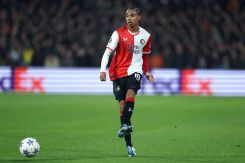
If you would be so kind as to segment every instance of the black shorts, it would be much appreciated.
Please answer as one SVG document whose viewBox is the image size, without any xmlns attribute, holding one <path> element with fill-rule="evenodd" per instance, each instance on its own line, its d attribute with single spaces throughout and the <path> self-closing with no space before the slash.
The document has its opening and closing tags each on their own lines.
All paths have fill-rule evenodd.
<svg viewBox="0 0 245 163">
<path fill-rule="evenodd" d="M 129 89 L 133 89 L 135 91 L 136 95 L 137 93 L 140 88 L 140 87 L 142 76 L 140 73 L 133 73 L 132 75 L 120 78 L 117 79 L 113 81 L 113 92 L 115 96 L 116 100 L 121 101 L 121 100 L 125 100 L 127 91 Z"/>
</svg>

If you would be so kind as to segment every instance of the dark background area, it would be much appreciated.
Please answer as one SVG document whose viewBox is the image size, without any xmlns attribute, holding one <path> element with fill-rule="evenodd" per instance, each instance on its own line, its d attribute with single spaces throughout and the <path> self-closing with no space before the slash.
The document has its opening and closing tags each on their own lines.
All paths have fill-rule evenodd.
<svg viewBox="0 0 245 163">
<path fill-rule="evenodd" d="M 241 0 L 130 0 L 64 0 L 57 0 L 53 1 L 45 0 L 0 0 L 0 66 L 36 66 L 59 67 L 99 67 L 101 59 L 108 41 L 113 31 L 117 28 L 125 24 L 125 12 L 128 6 L 135 5 L 141 9 L 143 19 L 140 25 L 150 32 L 153 38 L 152 52 L 150 61 L 151 67 L 162 68 L 176 68 L 181 69 L 186 68 L 219 69 L 245 69 L 245 2 Z"/>
</svg>

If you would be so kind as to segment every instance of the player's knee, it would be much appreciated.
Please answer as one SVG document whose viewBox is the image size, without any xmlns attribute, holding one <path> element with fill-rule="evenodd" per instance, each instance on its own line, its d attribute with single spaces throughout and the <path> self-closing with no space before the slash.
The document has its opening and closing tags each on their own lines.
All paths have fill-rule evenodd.
<svg viewBox="0 0 245 163">
<path fill-rule="evenodd" d="M 124 110 L 124 108 L 121 108 L 120 111 L 120 116 L 123 116 Z"/>
<path fill-rule="evenodd" d="M 125 100 L 123 100 L 119 102 L 120 109 L 119 114 L 120 112 L 120 116 L 124 116 L 123 115 L 125 104 Z"/>
<path fill-rule="evenodd" d="M 133 89 L 128 89 L 127 93 L 126 97 L 127 95 L 127 98 L 134 98 L 136 94 L 135 90 Z"/>
</svg>

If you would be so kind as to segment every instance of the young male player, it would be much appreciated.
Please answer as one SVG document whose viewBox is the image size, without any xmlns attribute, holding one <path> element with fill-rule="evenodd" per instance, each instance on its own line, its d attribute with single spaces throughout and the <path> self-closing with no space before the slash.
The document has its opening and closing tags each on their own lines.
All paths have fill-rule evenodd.
<svg viewBox="0 0 245 163">
<path fill-rule="evenodd" d="M 112 35 L 107 46 L 102 58 L 101 64 L 100 75 L 100 81 L 106 81 L 106 67 L 108 63 L 109 57 L 113 52 L 114 54 L 111 64 L 110 63 L 109 74 L 110 80 L 114 81 L 113 82 L 113 92 L 120 105 L 120 113 L 121 127 L 118 132 L 118 136 L 122 138 L 123 137 L 125 138 L 127 149 L 129 157 L 136 156 L 136 151 L 132 144 L 131 139 L 131 133 L 133 129 L 131 122 L 131 118 L 134 108 L 135 97 L 140 87 L 142 76 L 143 73 L 149 81 L 152 82 L 154 81 L 154 77 L 149 71 L 149 54 L 151 51 L 151 35 L 144 29 L 139 26 L 139 22 L 141 19 L 141 11 L 137 7 L 127 8 L 126 15 L 126 21 L 127 25 L 121 27 L 115 30 Z"/>
</svg>

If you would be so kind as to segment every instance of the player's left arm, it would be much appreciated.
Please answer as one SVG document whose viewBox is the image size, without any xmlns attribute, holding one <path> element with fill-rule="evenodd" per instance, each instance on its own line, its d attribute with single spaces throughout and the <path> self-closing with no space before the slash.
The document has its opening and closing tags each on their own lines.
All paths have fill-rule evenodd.
<svg viewBox="0 0 245 163">
<path fill-rule="evenodd" d="M 113 53 L 116 48 L 119 41 L 119 36 L 117 32 L 118 31 L 114 31 L 106 47 L 106 49 L 104 53 L 101 61 L 100 76 L 100 80 L 102 81 L 106 81 L 106 67 L 108 63 L 110 55 Z"/>
<path fill-rule="evenodd" d="M 143 70 L 144 74 L 149 81 L 150 82 L 154 82 L 154 76 L 150 73 L 149 66 L 149 55 L 151 52 L 151 46 L 152 40 L 151 35 L 148 39 L 146 44 L 143 49 L 143 57 L 142 55 L 143 61 Z"/>
</svg>

